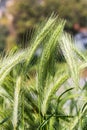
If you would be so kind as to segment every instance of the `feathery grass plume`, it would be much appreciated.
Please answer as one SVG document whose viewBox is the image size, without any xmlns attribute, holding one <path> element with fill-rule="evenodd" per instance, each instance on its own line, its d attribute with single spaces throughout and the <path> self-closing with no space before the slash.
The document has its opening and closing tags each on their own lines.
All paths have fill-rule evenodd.
<svg viewBox="0 0 87 130">
<path fill-rule="evenodd" d="M 41 109 L 43 116 L 45 115 L 49 104 L 51 101 L 52 96 L 56 93 L 63 83 L 67 80 L 68 76 L 69 75 L 66 74 L 59 76 L 58 80 L 56 76 L 56 79 L 49 85 L 47 85 L 43 92 L 44 98 L 41 105 Z"/>
<path fill-rule="evenodd" d="M 52 30 L 51 30 L 49 39 L 46 41 L 43 51 L 40 61 L 40 63 L 38 71 L 38 90 L 39 96 L 38 98 L 39 112 L 41 112 L 41 105 L 43 98 L 43 92 L 45 85 L 45 81 L 47 76 L 48 70 L 47 71 L 48 67 L 48 64 L 51 62 L 48 60 L 51 60 L 51 57 L 53 53 L 58 42 L 58 38 L 60 38 L 60 36 L 63 30 L 65 22 L 61 20 L 60 20 L 61 22 L 59 23 L 58 21 L 58 24 L 56 20 L 53 24 Z M 40 123 L 42 122 L 41 120 L 43 119 L 40 119 Z"/>
<path fill-rule="evenodd" d="M 54 25 L 57 18 L 58 17 L 54 17 L 56 16 L 52 14 L 50 18 L 49 17 L 48 21 L 46 21 L 45 25 L 37 30 L 37 34 L 36 35 L 31 42 L 32 44 L 30 49 L 28 49 L 28 54 L 26 55 L 28 55 L 27 62 L 28 65 L 31 60 L 36 50 L 46 36 L 50 31 Z"/>
<path fill-rule="evenodd" d="M 0 64 L 0 69 L 1 67 L 0 72 L 0 84 L 2 84 L 2 82 L 3 82 L 5 78 L 14 66 L 15 66 L 19 63 L 26 59 L 27 53 L 26 49 L 25 51 L 20 51 L 17 53 L 11 56 L 5 57 L 3 59 L 1 63 Z"/>
<path fill-rule="evenodd" d="M 13 118 L 12 123 L 13 121 L 13 126 L 14 130 L 16 130 L 17 126 L 18 118 L 18 110 L 19 96 L 21 84 L 21 79 L 20 75 L 17 79 L 16 84 L 14 95 L 14 100 L 13 113 Z"/>
<path fill-rule="evenodd" d="M 38 71 L 38 90 L 42 90 L 40 92 L 42 91 L 43 94 L 44 84 L 47 74 L 48 64 L 50 61 L 49 60 L 51 55 L 52 57 L 52 54 L 58 42 L 58 38 L 60 38 L 60 36 L 63 30 L 64 24 L 65 22 L 61 20 L 60 25 L 59 23 L 57 24 L 56 22 L 54 23 L 58 25 L 54 26 L 49 39 L 50 40 L 46 41 L 46 42 L 42 55 L 40 62 L 39 68 Z"/>
<path fill-rule="evenodd" d="M 33 41 L 33 43 L 31 47 L 26 49 L 27 50 L 20 51 L 12 56 L 5 57 L 2 61 L 1 59 L 0 66 L 1 70 L 0 71 L 0 83 L 1 85 L 5 77 L 10 71 L 13 67 L 25 59 L 27 60 L 27 63 L 28 65 L 31 60 L 36 50 L 39 45 L 40 43 L 41 45 L 41 41 L 42 41 L 53 26 L 55 22 L 56 18 L 57 17 L 51 16 L 45 24 L 45 25 L 40 31 L 39 29 L 40 32 L 39 33 Z"/>
<path fill-rule="evenodd" d="M 69 35 L 65 33 L 65 34 L 62 35 L 60 43 L 61 48 L 65 57 L 67 63 L 69 67 L 72 79 L 74 84 L 72 84 L 76 86 L 77 89 L 79 86 L 79 71 L 78 67 L 79 69 L 78 64 L 78 60 L 75 54 L 74 49 L 73 41 L 70 35 Z"/>
</svg>

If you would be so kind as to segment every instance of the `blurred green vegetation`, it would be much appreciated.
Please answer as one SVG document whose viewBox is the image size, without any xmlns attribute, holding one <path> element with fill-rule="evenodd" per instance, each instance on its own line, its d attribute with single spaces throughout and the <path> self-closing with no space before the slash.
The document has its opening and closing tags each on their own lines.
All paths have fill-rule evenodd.
<svg viewBox="0 0 87 130">
<path fill-rule="evenodd" d="M 40 0 L 42 1 L 36 0 L 24 0 L 26 1 L 22 0 L 18 0 L 20 1 L 15 0 L 14 4 L 10 9 L 10 11 L 14 17 L 14 26 L 16 30 L 17 34 L 23 33 L 28 29 L 36 27 L 37 24 L 44 20 L 44 18 L 46 18 L 52 14 L 50 13 L 54 13 L 53 12 L 61 17 L 62 17 L 67 20 L 68 24 L 68 28 L 71 28 L 74 22 L 80 21 L 78 20 L 83 16 L 87 17 L 87 12 L 86 10 L 87 6 L 87 2 L 83 0 L 69 0 L 71 1 L 67 0 Z"/>
<path fill-rule="evenodd" d="M 29 44 L 29 40 L 31 39 L 33 31 L 34 30 L 38 27 L 38 24 L 42 23 L 44 20 L 45 19 L 47 18 L 53 13 L 57 15 L 60 15 L 58 16 L 67 20 L 65 28 L 68 32 L 73 33 L 74 33 L 73 26 L 73 25 L 75 22 L 79 22 L 82 18 L 83 17 L 87 17 L 87 12 L 86 10 L 87 6 L 87 2 L 84 0 L 61 0 L 63 1 L 59 0 L 15 0 L 13 5 L 9 7 L 8 8 L 8 13 L 12 15 L 13 17 L 12 25 L 14 29 L 16 35 L 15 36 L 11 36 L 16 40 L 18 44 L 22 45 L 22 47 L 25 47 L 28 42 Z M 8 27 L 8 23 L 7 21 L 7 25 Z"/>
<path fill-rule="evenodd" d="M 6 27 L 4 26 L 0 26 L 0 52 L 3 51 L 6 45 L 6 36 L 8 35 L 8 31 Z"/>
</svg>

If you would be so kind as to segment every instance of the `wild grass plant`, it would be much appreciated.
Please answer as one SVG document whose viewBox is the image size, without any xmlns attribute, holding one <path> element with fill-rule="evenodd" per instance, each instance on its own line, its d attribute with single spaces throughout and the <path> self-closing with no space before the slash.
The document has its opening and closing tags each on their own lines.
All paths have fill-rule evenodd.
<svg viewBox="0 0 87 130">
<path fill-rule="evenodd" d="M 64 27 L 65 21 L 61 20 L 54 16 L 51 16 L 38 30 L 31 42 L 31 46 L 23 50 L 14 53 L 10 53 L 4 57 L 1 58 L 0 63 L 0 130 L 86 130 L 87 122 L 87 102 L 86 104 L 87 96 L 86 91 L 86 86 L 79 84 L 80 78 L 80 72 L 87 67 L 87 63 L 86 56 L 80 52 L 74 47 L 73 40 L 68 34 L 64 33 L 63 29 Z M 55 55 L 56 50 L 59 46 L 62 51 L 66 61 L 65 65 L 61 65 L 56 62 Z M 32 66 L 31 62 L 34 56 L 36 51 L 41 43 L 43 47 L 42 52 L 38 60 L 37 64 Z"/>
</svg>

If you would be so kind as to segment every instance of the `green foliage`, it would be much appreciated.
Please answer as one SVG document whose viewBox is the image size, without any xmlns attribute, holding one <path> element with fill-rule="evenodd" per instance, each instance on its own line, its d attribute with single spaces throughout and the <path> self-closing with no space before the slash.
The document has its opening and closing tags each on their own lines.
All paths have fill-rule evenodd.
<svg viewBox="0 0 87 130">
<path fill-rule="evenodd" d="M 14 50 L 4 57 L 1 58 L 0 65 L 0 129 L 5 130 L 59 130 L 75 130 L 79 129 L 84 130 L 86 126 L 87 118 L 86 116 L 87 112 L 87 102 L 86 89 L 79 85 L 79 80 L 78 76 L 80 71 L 84 69 L 87 65 L 86 56 L 74 48 L 72 44 L 72 39 L 67 35 L 63 33 L 63 30 L 65 22 L 52 15 L 37 31 L 36 35 L 31 42 L 31 46 L 23 50 L 19 51 Z M 66 65 L 65 67 L 56 63 L 56 62 L 54 53 L 58 44 L 61 48 L 66 60 Z M 43 44 L 43 49 L 41 54 L 36 65 L 34 66 L 31 65 L 32 58 L 33 58 L 36 51 L 40 44 Z M 71 79 L 72 83 L 70 85 L 67 81 Z"/>
<path fill-rule="evenodd" d="M 31 39 L 32 33 L 34 31 L 32 30 L 37 28 L 38 23 L 40 23 L 45 19 L 50 16 L 53 12 L 58 15 L 62 18 L 66 19 L 67 20 L 66 27 L 69 30 L 71 30 L 74 22 L 80 22 L 83 18 L 81 17 L 86 17 L 87 15 L 87 10 L 86 12 L 87 4 L 85 0 L 62 0 L 64 1 L 58 0 L 24 0 L 15 0 L 13 5 L 9 10 L 9 11 L 13 16 L 14 17 L 13 24 L 14 28 L 16 32 L 17 36 L 16 38 L 19 38 L 20 44 L 22 40 L 23 44 L 28 43 L 28 40 Z M 26 35 L 28 35 L 28 39 L 27 40 Z M 85 22 L 84 19 L 83 22 Z"/>
<path fill-rule="evenodd" d="M 6 45 L 6 37 L 8 33 L 8 31 L 6 27 L 5 26 L 1 26 L 0 24 L 0 52 L 3 51 Z"/>
</svg>

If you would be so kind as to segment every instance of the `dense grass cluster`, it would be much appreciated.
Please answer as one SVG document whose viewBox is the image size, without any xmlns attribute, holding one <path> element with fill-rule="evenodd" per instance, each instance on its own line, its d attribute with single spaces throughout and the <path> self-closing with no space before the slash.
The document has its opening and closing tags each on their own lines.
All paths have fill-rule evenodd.
<svg viewBox="0 0 87 130">
<path fill-rule="evenodd" d="M 67 34 L 63 32 L 65 21 L 61 20 L 56 17 L 52 16 L 38 29 L 32 41 L 31 42 L 31 46 L 23 50 L 16 52 L 12 52 L 5 56 L 1 58 L 0 63 L 0 130 L 86 130 L 87 122 L 87 107 L 86 103 L 87 97 L 86 91 L 86 86 L 79 84 L 80 80 L 80 74 L 87 66 L 87 60 L 86 56 L 77 50 L 74 46 L 72 38 Z M 56 62 L 55 55 L 59 47 L 62 51 L 65 58 L 66 62 L 65 64 L 60 64 Z M 36 51 L 40 44 L 43 46 L 42 53 L 38 59 L 37 63 L 32 66 L 32 61 Z"/>
</svg>

